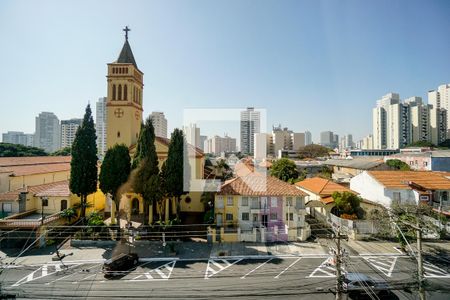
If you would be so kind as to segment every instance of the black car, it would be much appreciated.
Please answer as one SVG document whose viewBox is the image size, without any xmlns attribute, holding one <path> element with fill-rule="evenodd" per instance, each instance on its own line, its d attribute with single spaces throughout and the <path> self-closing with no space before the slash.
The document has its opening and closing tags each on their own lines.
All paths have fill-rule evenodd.
<svg viewBox="0 0 450 300">
<path fill-rule="evenodd" d="M 105 277 L 125 275 L 136 267 L 138 263 L 138 255 L 135 253 L 126 254 L 122 253 L 117 256 L 113 257 L 105 262 L 103 266 L 103 272 Z"/>
</svg>

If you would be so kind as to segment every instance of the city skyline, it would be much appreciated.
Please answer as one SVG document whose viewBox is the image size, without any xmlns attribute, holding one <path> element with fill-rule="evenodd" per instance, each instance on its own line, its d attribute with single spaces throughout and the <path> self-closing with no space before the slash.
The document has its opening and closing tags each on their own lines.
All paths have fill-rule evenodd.
<svg viewBox="0 0 450 300">
<path fill-rule="evenodd" d="M 73 7 L 53 1 L 43 1 L 38 4 L 6 1 L 0 4 L 0 33 L 8 42 L 0 51 L 3 57 L 10 57 L 0 71 L 0 80 L 4 93 L 4 98 L 21 105 L 11 105 L 1 113 L 0 126 L 2 133 L 9 131 L 34 132 L 34 116 L 43 111 L 51 111 L 61 119 L 81 118 L 88 101 L 93 106 L 98 98 L 107 95 L 104 80 L 106 64 L 116 58 L 123 39 L 122 27 L 131 26 L 130 43 L 144 75 L 144 117 L 155 111 L 163 111 L 170 122 L 169 133 L 176 127 L 181 128 L 182 109 L 189 107 L 212 108 L 243 108 L 250 106 L 267 110 L 268 126 L 281 123 L 295 131 L 311 131 L 315 143 L 321 131 L 331 130 L 341 135 L 350 133 L 358 140 L 371 133 L 371 111 L 374 100 L 392 91 L 408 97 L 417 96 L 427 99 L 427 91 L 450 81 L 446 66 L 450 64 L 450 38 L 445 34 L 450 22 L 446 16 L 450 3 L 436 0 L 434 6 L 412 1 L 405 7 L 396 2 L 386 1 L 376 4 L 352 2 L 351 6 L 339 5 L 328 2 L 289 2 L 281 6 L 267 0 L 256 7 L 247 1 L 210 4 L 201 0 L 195 4 L 158 2 L 144 3 L 130 3 L 130 10 L 123 12 L 119 5 L 106 6 L 95 2 L 87 13 L 82 5 Z M 101 22 L 93 16 L 106 9 L 110 19 Z M 89 14 L 83 22 L 72 17 L 82 11 Z M 223 129 L 211 128 L 211 132 L 203 131 L 207 135 L 223 134 Z M 439 47 L 427 47 L 429 40 L 439 41 Z M 232 136 L 238 137 L 239 130 L 225 130 Z M 408 22 L 413 16 L 428 22 Z M 383 18 L 392 18 L 389 25 L 381 25 Z M 264 21 L 267 16 L 274 18 L 269 27 Z M 351 121 L 337 121 L 336 114 Z M 338 15 L 345 15 L 345 22 L 340 21 Z M 175 18 L 163 18 L 165 13 Z M 23 24 L 23 17 L 30 21 Z M 322 120 L 317 122 L 319 112 Z"/>
</svg>

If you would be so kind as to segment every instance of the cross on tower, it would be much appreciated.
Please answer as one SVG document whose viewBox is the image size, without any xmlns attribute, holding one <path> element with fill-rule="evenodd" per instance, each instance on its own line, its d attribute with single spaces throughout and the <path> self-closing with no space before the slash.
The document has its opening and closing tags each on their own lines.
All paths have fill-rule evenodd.
<svg viewBox="0 0 450 300">
<path fill-rule="evenodd" d="M 132 30 L 127 26 L 122 30 L 125 31 L 125 37 L 127 41 L 128 39 L 128 32 Z"/>
</svg>

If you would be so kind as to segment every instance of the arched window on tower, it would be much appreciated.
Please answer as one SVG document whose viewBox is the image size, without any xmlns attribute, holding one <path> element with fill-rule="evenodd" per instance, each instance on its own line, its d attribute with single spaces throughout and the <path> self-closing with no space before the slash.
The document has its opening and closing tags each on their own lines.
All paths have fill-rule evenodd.
<svg viewBox="0 0 450 300">
<path fill-rule="evenodd" d="M 135 86 L 133 87 L 134 93 L 133 99 L 135 103 L 137 102 L 137 98 L 136 94 L 137 90 Z"/>
<path fill-rule="evenodd" d="M 127 100 L 127 86 L 125 83 L 124 88 L 124 100 Z"/>
<path fill-rule="evenodd" d="M 114 83 L 112 86 L 112 100 L 116 100 L 116 86 Z"/>
<path fill-rule="evenodd" d="M 118 85 L 118 100 L 122 100 L 122 86 L 120 85 Z"/>
</svg>

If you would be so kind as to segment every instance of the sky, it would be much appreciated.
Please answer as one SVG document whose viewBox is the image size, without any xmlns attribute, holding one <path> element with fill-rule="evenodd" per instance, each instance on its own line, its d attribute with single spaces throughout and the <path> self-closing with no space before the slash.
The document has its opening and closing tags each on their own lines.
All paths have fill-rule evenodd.
<svg viewBox="0 0 450 300">
<path fill-rule="evenodd" d="M 422 96 L 426 100 L 428 91 L 450 82 L 450 1 L 383 0 L 379 1 L 288 1 L 284 0 L 264 1 L 210 1 L 206 0 L 118 1 L 40 1 L 4 0 L 0 3 L 0 59 L 0 133 L 8 131 L 34 132 L 35 118 L 41 111 L 53 111 L 60 120 L 82 116 L 88 103 L 94 106 L 98 98 L 106 95 L 106 64 L 116 60 L 124 41 L 123 26 L 128 25 L 131 29 L 129 40 L 138 66 L 144 73 L 144 116 L 156 111 L 164 111 L 171 130 L 182 125 L 184 109 L 208 109 L 256 107 L 267 111 L 267 130 L 278 124 L 298 132 L 310 130 L 316 142 L 321 131 L 330 130 L 341 135 L 351 133 L 356 140 L 372 132 L 371 112 L 378 98 L 390 92 L 400 93 L 400 97 Z M 218 126 L 202 124 L 201 134 L 238 136 L 238 125 Z"/>
</svg>

